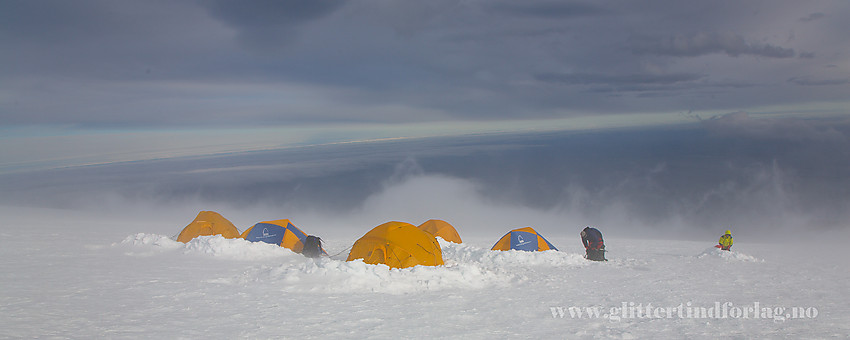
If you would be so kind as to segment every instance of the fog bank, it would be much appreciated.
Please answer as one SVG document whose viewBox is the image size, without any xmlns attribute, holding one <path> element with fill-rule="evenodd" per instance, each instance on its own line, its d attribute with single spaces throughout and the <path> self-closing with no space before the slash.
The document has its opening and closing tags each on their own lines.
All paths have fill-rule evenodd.
<svg viewBox="0 0 850 340">
<path fill-rule="evenodd" d="M 532 226 L 545 233 L 571 235 L 585 225 L 595 225 L 607 233 L 647 237 L 704 238 L 732 228 L 736 234 L 753 238 L 767 238 L 806 231 L 846 231 L 850 217 L 850 162 L 847 124 L 782 119 L 756 121 L 737 113 L 690 125 L 670 128 L 484 135 L 312 146 L 265 151 L 123 163 L 2 175 L 3 205 L 52 207 L 106 213 L 151 215 L 171 221 L 175 233 L 192 219 L 198 210 L 218 210 L 242 229 L 262 220 L 286 218 L 317 232 L 349 232 L 355 236 L 384 221 L 399 220 L 417 224 L 433 217 L 458 225 L 465 233 L 493 235 L 518 227 Z"/>
</svg>

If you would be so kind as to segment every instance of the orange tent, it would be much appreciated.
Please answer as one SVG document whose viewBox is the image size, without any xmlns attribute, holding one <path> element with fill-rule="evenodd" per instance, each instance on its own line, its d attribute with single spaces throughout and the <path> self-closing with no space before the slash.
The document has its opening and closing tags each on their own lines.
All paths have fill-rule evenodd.
<svg viewBox="0 0 850 340">
<path fill-rule="evenodd" d="M 412 267 L 417 265 L 436 266 L 444 264 L 441 249 L 434 236 L 408 223 L 394 221 L 382 224 L 374 228 L 355 242 L 346 261 L 352 261 L 358 259 L 363 259 L 365 263 L 374 264 L 384 264 L 392 268 L 403 268 Z"/>
<path fill-rule="evenodd" d="M 185 243 L 199 236 L 221 235 L 225 238 L 240 238 L 239 230 L 228 220 L 219 214 L 213 211 L 201 211 L 197 216 L 194 221 L 184 228 L 178 236 L 177 241 Z"/>
<path fill-rule="evenodd" d="M 436 219 L 430 219 L 417 227 L 437 237 L 438 236 L 442 238 L 447 241 L 457 243 L 462 243 L 461 239 L 456 229 L 452 225 L 445 221 Z"/>
</svg>

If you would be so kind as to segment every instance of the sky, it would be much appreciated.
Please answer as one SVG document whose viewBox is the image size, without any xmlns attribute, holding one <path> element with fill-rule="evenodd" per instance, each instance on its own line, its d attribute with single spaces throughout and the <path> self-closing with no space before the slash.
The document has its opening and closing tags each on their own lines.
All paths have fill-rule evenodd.
<svg viewBox="0 0 850 340">
<path fill-rule="evenodd" d="M 850 216 L 850 34 L 850 4 L 843 1 L 231 1 L 8 0 L 0 2 L 0 174 L 1 203 L 77 207 L 129 207 L 145 202 L 186 210 L 216 208 L 239 210 L 257 205 L 303 211 L 307 204 L 317 216 L 336 210 L 378 223 L 407 208 L 410 218 L 432 218 L 428 211 L 409 211 L 408 199 L 454 218 L 530 220 L 543 225 L 556 223 L 625 225 L 710 228 L 751 225 L 755 234 L 777 226 L 794 231 L 800 228 L 847 229 Z"/>
<path fill-rule="evenodd" d="M 136 159 L 261 148 L 292 143 L 286 138 L 256 136 L 267 133 L 292 136 L 286 128 L 313 129 L 317 133 L 295 138 L 300 142 L 323 135 L 339 135 L 341 130 L 362 132 L 341 139 L 404 137 L 439 134 L 450 126 L 468 127 L 474 132 L 511 130 L 518 126 L 569 128 L 577 124 L 571 119 L 600 120 L 592 125 L 627 125 L 645 121 L 645 115 L 666 115 L 668 121 L 703 119 L 734 112 L 804 116 L 847 115 L 850 67 L 850 6 L 844 1 L 722 1 L 700 2 L 658 1 L 285 1 L 8 1 L 0 3 L 0 119 L 5 167 L 32 166 L 58 158 L 49 151 L 65 147 L 64 158 L 81 153 L 72 164 L 120 160 L 106 156 L 139 148 Z M 203 144 L 196 141 L 205 133 L 225 134 L 224 142 Z"/>
</svg>

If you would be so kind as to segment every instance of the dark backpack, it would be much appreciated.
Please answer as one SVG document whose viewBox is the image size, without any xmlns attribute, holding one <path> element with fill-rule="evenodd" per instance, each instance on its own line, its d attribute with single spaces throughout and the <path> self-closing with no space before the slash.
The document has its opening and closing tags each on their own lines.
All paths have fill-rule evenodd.
<svg viewBox="0 0 850 340">
<path fill-rule="evenodd" d="M 596 250 L 601 249 L 605 249 L 603 238 L 601 232 L 597 229 L 588 227 L 583 230 L 581 234 L 583 243 L 586 249 L 592 249 Z"/>
<path fill-rule="evenodd" d="M 311 258 L 317 258 L 321 256 L 323 252 L 321 245 L 321 238 L 312 235 L 306 237 L 302 251 L 302 255 Z"/>
</svg>

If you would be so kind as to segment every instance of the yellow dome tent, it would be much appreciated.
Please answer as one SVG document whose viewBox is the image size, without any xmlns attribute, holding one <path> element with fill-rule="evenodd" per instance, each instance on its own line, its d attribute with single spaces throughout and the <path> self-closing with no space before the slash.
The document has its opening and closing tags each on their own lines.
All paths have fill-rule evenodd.
<svg viewBox="0 0 850 340">
<path fill-rule="evenodd" d="M 406 268 L 418 265 L 435 266 L 444 264 L 440 247 L 434 236 L 408 223 L 392 221 L 382 224 L 374 228 L 355 242 L 349 254 L 347 261 L 351 261 L 362 258 L 366 264 L 384 264 L 392 268 Z"/>
<path fill-rule="evenodd" d="M 197 216 L 194 221 L 184 228 L 178 236 L 177 241 L 185 243 L 199 236 L 221 235 L 225 238 L 231 239 L 240 237 L 238 229 L 228 220 L 219 214 L 213 211 L 201 211 Z"/>
<path fill-rule="evenodd" d="M 418 228 L 427 232 L 437 237 L 438 236 L 442 238 L 447 241 L 457 243 L 462 243 L 461 239 L 456 229 L 452 225 L 445 221 L 436 219 L 431 219 L 418 226 Z"/>
</svg>

